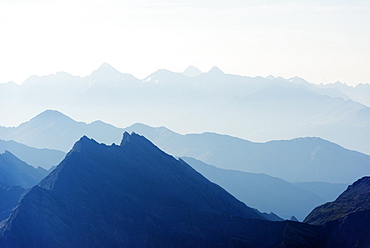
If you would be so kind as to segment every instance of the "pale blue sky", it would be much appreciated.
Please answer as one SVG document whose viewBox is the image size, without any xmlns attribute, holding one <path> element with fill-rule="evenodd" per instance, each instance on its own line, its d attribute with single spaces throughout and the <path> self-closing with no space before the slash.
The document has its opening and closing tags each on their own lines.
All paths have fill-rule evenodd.
<svg viewBox="0 0 370 248">
<path fill-rule="evenodd" d="M 190 64 L 204 71 L 208 71 L 214 64 L 228 73 L 252 76 L 282 76 L 286 78 L 300 76 L 313 83 L 342 81 L 348 84 L 370 83 L 370 1 L 275 1 L 207 0 L 203 1 L 163 0 L 120 1 L 116 0 L 78 0 L 74 1 L 38 0 L 31 1 L 19 0 L 0 0 L 0 83 L 4 83 L 12 80 L 19 84 L 32 74 L 41 75 L 52 74 L 58 71 L 63 71 L 82 76 L 89 74 L 101 64 L 107 62 L 121 71 L 142 78 L 160 68 L 164 68 L 174 71 L 182 71 Z"/>
</svg>

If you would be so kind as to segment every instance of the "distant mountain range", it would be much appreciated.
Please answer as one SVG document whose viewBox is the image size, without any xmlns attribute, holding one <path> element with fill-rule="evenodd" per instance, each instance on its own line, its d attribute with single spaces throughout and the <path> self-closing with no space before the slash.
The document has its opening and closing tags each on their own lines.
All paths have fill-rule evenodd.
<svg viewBox="0 0 370 248">
<path fill-rule="evenodd" d="M 162 69 L 141 80 L 130 75 L 122 73 L 105 63 L 87 77 L 73 76 L 63 72 L 41 77 L 32 76 L 21 85 L 10 83 L 0 85 L 0 113 L 14 125 L 48 108 L 58 109 L 82 120 L 92 120 L 101 119 L 119 126 L 125 126 L 138 122 L 145 123 L 155 126 L 165 126 L 183 133 L 203 132 L 208 131 L 227 134 L 242 138 L 260 142 L 272 140 L 290 139 L 298 137 L 320 137 L 350 149 L 370 154 L 370 111 L 368 107 L 354 100 L 370 99 L 368 85 L 360 85 L 352 89 L 351 87 L 323 86 L 311 84 L 300 78 L 285 79 L 280 77 L 249 77 L 226 74 L 216 67 L 205 73 L 191 66 L 181 74 Z"/>
<path fill-rule="evenodd" d="M 4 222 L 0 230 L 0 247 L 187 247 L 288 247 L 290 243 L 300 247 L 310 247 L 318 245 L 321 229 L 308 225 L 295 222 L 272 222 L 265 220 L 265 216 L 241 203 L 219 186 L 210 182 L 185 163 L 164 153 L 143 137 L 136 134 L 125 133 L 120 145 L 106 146 L 86 137 L 82 137 L 55 170 L 25 195 L 9 219 Z"/>
<path fill-rule="evenodd" d="M 17 127 L 0 127 L 0 138 L 6 140 L 13 140 L 33 147 L 55 149 L 65 151 L 71 148 L 74 142 L 84 135 L 89 135 L 98 141 L 109 144 L 114 143 L 119 143 L 119 138 L 124 131 L 134 131 L 145 136 L 155 144 L 169 154 L 180 157 L 191 157 L 216 166 L 220 168 L 239 170 L 247 172 L 262 173 L 281 178 L 291 182 L 297 182 L 314 181 L 350 183 L 365 175 L 370 175 L 370 156 L 345 149 L 335 144 L 319 138 L 299 138 L 291 140 L 273 141 L 262 143 L 256 143 L 230 136 L 211 133 L 180 135 L 163 127 L 155 128 L 140 124 L 136 124 L 127 128 L 123 129 L 98 121 L 88 124 L 81 122 L 77 122 L 57 111 L 48 110 Z"/>
</svg>

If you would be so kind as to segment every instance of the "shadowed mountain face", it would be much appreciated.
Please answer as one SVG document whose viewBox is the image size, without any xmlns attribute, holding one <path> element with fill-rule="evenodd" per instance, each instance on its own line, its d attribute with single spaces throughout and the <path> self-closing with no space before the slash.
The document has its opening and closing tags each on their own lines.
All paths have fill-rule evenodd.
<svg viewBox="0 0 370 248">
<path fill-rule="evenodd" d="M 23 198 L 17 208 L 1 229 L 0 247 L 187 247 L 293 247 L 312 247 L 318 244 L 322 228 L 293 222 L 269 222 L 256 210 L 249 208 L 215 184 L 211 183 L 184 162 L 177 160 L 161 151 L 146 139 L 138 135 L 125 133 L 121 145 L 105 146 L 85 137 L 79 140 L 58 167 L 38 185 L 32 188 Z"/>
<path fill-rule="evenodd" d="M 307 223 L 317 225 L 322 225 L 326 228 L 328 237 L 328 247 L 370 247 L 370 177 L 365 177 L 360 179 L 350 186 L 333 202 L 329 202 L 314 209 L 306 218 L 304 222 Z"/>
<path fill-rule="evenodd" d="M 11 153 L 7 151 L 0 155 L 0 183 L 11 186 L 20 186 L 24 188 L 30 188 L 40 182 L 48 173 L 46 170 L 40 167 L 36 168 L 33 167 L 20 160 Z"/>
<path fill-rule="evenodd" d="M 256 208 L 261 211 L 266 212 L 272 212 L 283 218 L 288 219 L 293 215 L 301 220 L 303 220 L 312 209 L 327 201 L 312 192 L 303 189 L 281 179 L 262 174 L 250 173 L 240 171 L 221 169 L 192 158 L 181 158 L 209 180 L 219 185 L 247 205 Z"/>
</svg>

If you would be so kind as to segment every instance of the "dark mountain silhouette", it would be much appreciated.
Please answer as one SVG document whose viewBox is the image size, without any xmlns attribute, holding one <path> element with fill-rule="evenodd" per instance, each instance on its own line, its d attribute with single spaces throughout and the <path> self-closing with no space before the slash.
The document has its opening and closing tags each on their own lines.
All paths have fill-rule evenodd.
<svg viewBox="0 0 370 248">
<path fill-rule="evenodd" d="M 333 202 L 329 202 L 314 209 L 306 218 L 303 222 L 317 225 L 322 225 L 327 229 L 328 235 L 328 247 L 370 247 L 370 177 L 363 177 L 350 186 Z"/>
<path fill-rule="evenodd" d="M 10 152 L 6 151 L 6 152 L 0 155 L 0 183 L 11 186 L 20 186 L 27 189 L 35 185 L 41 181 L 48 173 L 46 170 L 40 167 L 36 168 L 20 160 Z"/>
<path fill-rule="evenodd" d="M 9 141 L 0 140 L 0 153 L 6 152 L 6 150 L 10 152 L 26 163 L 33 166 L 37 168 L 38 166 L 42 167 L 47 170 L 54 166 L 58 165 L 61 162 L 65 155 L 65 153 L 61 151 L 49 149 L 39 149 L 31 147 L 25 145 L 11 140 Z"/>
<path fill-rule="evenodd" d="M 16 209 L 1 228 L 0 247 L 187 247 L 313 247 L 319 245 L 322 228 L 294 222 L 267 222 L 259 212 L 246 206 L 217 185 L 210 182 L 181 160 L 177 160 L 161 151 L 142 136 L 125 133 L 120 146 L 100 144 L 86 137 L 81 138 L 54 171 L 24 196 Z"/>
<path fill-rule="evenodd" d="M 338 145 L 319 138 L 298 138 L 291 140 L 272 141 L 264 143 L 256 143 L 234 137 L 212 133 L 193 134 L 181 135 L 173 132 L 163 127 L 158 128 L 154 128 L 141 124 L 136 124 L 124 130 L 133 131 L 142 134 L 167 153 L 180 157 L 191 157 L 216 166 L 220 168 L 238 170 L 257 173 L 262 173 L 281 178 L 290 182 L 307 181 L 341 182 L 344 183 L 351 182 L 362 176 L 370 174 L 370 156 L 357 152 L 348 150 Z"/>
<path fill-rule="evenodd" d="M 189 157 L 185 158 L 181 158 L 209 180 L 219 185 L 247 205 L 264 212 L 273 212 L 283 218 L 288 219 L 293 215 L 302 220 L 317 206 L 327 201 L 312 192 L 303 189 L 281 179 L 262 174 L 250 173 L 240 171 L 221 169 L 204 163 L 198 160 Z"/>
<path fill-rule="evenodd" d="M 8 218 L 12 212 L 15 207 L 17 206 L 20 199 L 22 195 L 25 191 L 25 189 L 19 186 L 8 186 L 0 183 L 0 222 L 3 220 Z"/>
</svg>

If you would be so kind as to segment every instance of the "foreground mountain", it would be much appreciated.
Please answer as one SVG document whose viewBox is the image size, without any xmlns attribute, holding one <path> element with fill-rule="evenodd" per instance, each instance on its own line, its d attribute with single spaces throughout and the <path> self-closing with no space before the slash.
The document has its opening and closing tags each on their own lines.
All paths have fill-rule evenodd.
<svg viewBox="0 0 370 248">
<path fill-rule="evenodd" d="M 328 233 L 328 245 L 331 247 L 370 247 L 370 177 L 365 177 L 360 179 L 350 186 L 333 202 L 330 202 L 320 206 L 313 210 L 306 218 L 304 222 L 316 225 L 324 225 Z"/>
<path fill-rule="evenodd" d="M 36 168 L 32 166 L 27 164 L 19 159 L 10 152 L 6 151 L 6 152 L 0 155 L 0 183 L 11 186 L 19 186 L 25 188 L 30 188 L 40 182 L 49 172 L 40 167 Z"/>
<path fill-rule="evenodd" d="M 281 179 L 269 176 L 265 174 L 259 174 L 243 172 L 234 170 L 229 170 L 221 169 L 192 158 L 186 157 L 181 158 L 209 180 L 219 185 L 247 205 L 264 212 L 272 212 L 283 218 L 288 219 L 293 215 L 302 221 L 307 216 L 309 212 L 317 206 L 327 201 L 319 196 L 309 191 L 303 189 Z"/>
<path fill-rule="evenodd" d="M 0 247 L 187 247 L 313 247 L 319 245 L 322 228 L 294 222 L 267 222 L 259 212 L 246 206 L 217 185 L 210 182 L 181 160 L 177 160 L 161 151 L 146 139 L 138 135 L 125 133 L 120 146 L 115 145 L 107 146 L 84 137 L 79 140 L 58 167 L 38 185 L 32 188 L 22 199 L 17 208 L 1 229 Z"/>
<path fill-rule="evenodd" d="M 136 124 L 124 130 L 133 131 L 142 134 L 167 153 L 180 157 L 191 157 L 216 166 L 220 168 L 238 170 L 256 173 L 263 173 L 292 182 L 320 181 L 338 183 L 349 183 L 365 175 L 370 175 L 370 156 L 357 152 L 348 150 L 340 146 L 320 138 L 298 138 L 291 140 L 272 141 L 264 143 L 256 143 L 234 137 L 212 133 L 193 134 L 181 135 L 173 132 L 163 127 L 158 128 L 154 128 L 141 124 Z"/>
<path fill-rule="evenodd" d="M 39 149 L 27 146 L 11 140 L 8 141 L 0 140 L 0 153 L 4 153 L 5 151 L 9 151 L 20 159 L 28 164 L 33 166 L 37 168 L 39 166 L 47 170 L 57 165 L 61 162 L 65 155 L 65 153 L 61 151 L 57 150 L 47 149 Z"/>
</svg>

